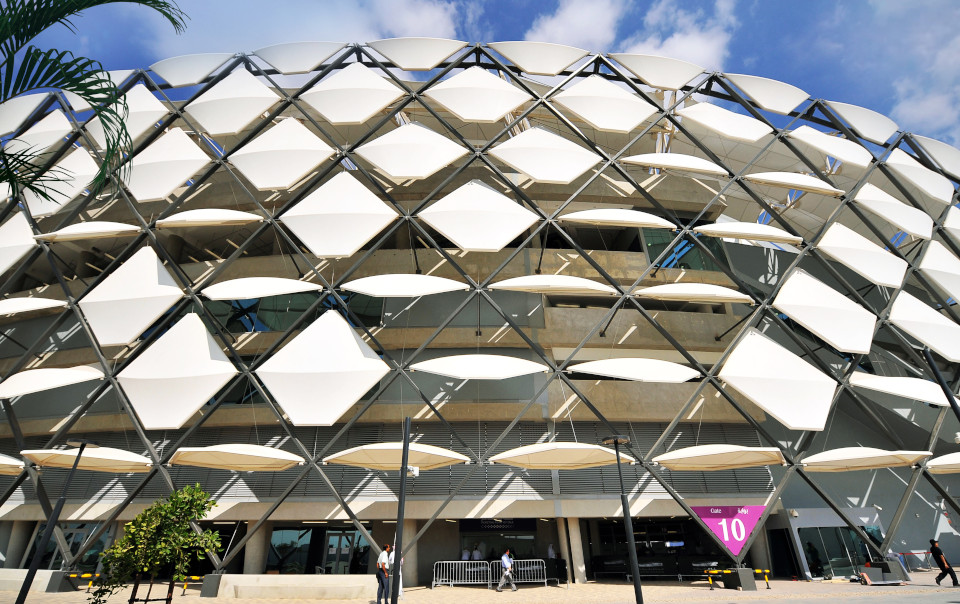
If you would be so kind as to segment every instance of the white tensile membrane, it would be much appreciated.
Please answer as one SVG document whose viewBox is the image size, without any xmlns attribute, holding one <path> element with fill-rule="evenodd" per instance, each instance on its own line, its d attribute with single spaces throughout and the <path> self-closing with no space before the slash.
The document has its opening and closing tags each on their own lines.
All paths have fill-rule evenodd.
<svg viewBox="0 0 960 604">
<path fill-rule="evenodd" d="M 469 290 L 470 286 L 464 283 L 445 278 L 430 275 L 418 274 L 384 274 L 360 278 L 343 284 L 342 289 L 374 297 L 399 298 L 407 298 L 459 291 Z"/>
<path fill-rule="evenodd" d="M 489 285 L 489 289 L 531 293 L 577 295 L 619 295 L 616 289 L 609 285 L 581 277 L 567 275 L 547 274 L 531 275 L 506 279 Z"/>
<path fill-rule="evenodd" d="M 317 111 L 327 122 L 336 125 L 362 124 L 404 95 L 404 91 L 392 82 L 360 63 L 352 63 L 341 70 L 329 76 L 300 96 L 301 100 Z"/>
<path fill-rule="evenodd" d="M 505 57 L 512 63 L 528 74 L 535 75 L 555 76 L 587 55 L 588 51 L 575 47 L 553 43 L 529 41 L 506 41 L 489 43 L 488 46 Z"/>
<path fill-rule="evenodd" d="M 877 112 L 855 105 L 831 101 L 826 101 L 827 106 L 851 126 L 855 132 L 874 143 L 883 144 L 898 130 L 898 125 L 889 118 Z"/>
<path fill-rule="evenodd" d="M 355 151 L 358 155 L 375 166 L 387 176 L 396 181 L 427 178 L 468 153 L 467 149 L 450 139 L 417 122 L 410 122 L 358 147 Z"/>
<path fill-rule="evenodd" d="M 568 371 L 575 373 L 581 373 L 636 381 L 666 383 L 681 383 L 700 377 L 700 372 L 680 364 L 656 359 L 644 358 L 612 358 L 585 362 L 570 366 Z"/>
<path fill-rule="evenodd" d="M 867 447 L 845 447 L 826 451 L 802 459 L 803 469 L 809 472 L 835 472 L 880 469 L 910 466 L 917 464 L 926 457 L 933 454 L 929 451 L 890 451 Z"/>
<path fill-rule="evenodd" d="M 898 288 L 902 285 L 908 263 L 840 223 L 834 223 L 827 230 L 817 244 L 817 249 L 839 262 L 873 283 L 887 287 Z"/>
<path fill-rule="evenodd" d="M 314 70 L 335 53 L 347 45 L 342 42 L 314 41 L 316 42 L 304 42 L 282 43 L 261 48 L 254 51 L 255 54 L 280 72 L 286 75 L 304 73 Z"/>
<path fill-rule="evenodd" d="M 653 458 L 654 462 L 672 471 L 714 471 L 766 466 L 773 465 L 787 465 L 780 449 L 775 447 L 751 447 L 729 444 L 708 444 L 676 449 Z"/>
<path fill-rule="evenodd" d="M 539 126 L 535 126 L 498 144 L 489 151 L 490 155 L 528 176 L 536 182 L 565 185 L 575 180 L 599 162 L 602 158 L 591 151 L 559 135 L 550 132 Z"/>
<path fill-rule="evenodd" d="M 201 293 L 210 300 L 242 300 L 322 290 L 324 286 L 294 279 L 275 277 L 245 277 L 224 281 L 205 287 Z"/>
<path fill-rule="evenodd" d="M 248 224 L 263 221 L 262 217 L 256 214 L 234 210 L 215 208 L 202 208 L 198 209 L 182 211 L 156 221 L 157 229 L 169 229 L 211 226 L 228 226 Z"/>
<path fill-rule="evenodd" d="M 21 195 L 34 219 L 55 214 L 64 208 L 91 183 L 99 170 L 99 166 L 87 150 L 83 148 L 75 148 L 51 169 L 51 173 L 56 175 L 56 180 L 41 183 L 46 192 L 50 195 L 52 199 L 45 199 L 30 189 L 22 191 Z"/>
<path fill-rule="evenodd" d="M 951 362 L 960 362 L 960 326 L 936 310 L 905 291 L 901 291 L 892 305 L 887 319 L 897 327 L 926 345 Z"/>
<path fill-rule="evenodd" d="M 11 476 L 18 476 L 24 467 L 23 461 L 7 455 L 0 454 L 0 475 Z"/>
<path fill-rule="evenodd" d="M 577 224 L 583 224 L 601 226 L 611 226 L 666 229 L 675 229 L 676 225 L 664 219 L 642 211 L 629 209 L 607 208 L 597 208 L 572 212 L 558 217 L 559 221 Z"/>
<path fill-rule="evenodd" d="M 410 365 L 410 369 L 452 378 L 465 380 L 474 379 L 499 380 L 545 372 L 549 371 L 549 367 L 537 362 L 511 356 L 490 354 L 464 354 L 440 357 Z"/>
<path fill-rule="evenodd" d="M 280 100 L 279 96 L 255 77 L 252 73 L 241 67 L 231 73 L 187 105 L 185 111 L 201 125 L 208 133 L 213 135 L 237 133 L 242 130 L 256 118 L 269 109 Z"/>
<path fill-rule="evenodd" d="M 490 457 L 489 462 L 534 470 L 576 470 L 617 464 L 617 457 L 615 451 L 598 445 L 572 442 L 544 442 L 515 448 Z M 620 452 L 620 462 L 625 463 L 634 463 L 635 458 Z"/>
<path fill-rule="evenodd" d="M 68 241 L 110 238 L 125 236 L 132 236 L 139 232 L 140 228 L 136 226 L 122 223 L 101 221 L 87 221 L 73 224 L 55 231 L 33 236 L 38 240 L 63 242 Z"/>
<path fill-rule="evenodd" d="M 758 184 L 798 190 L 836 197 L 842 196 L 844 191 L 837 189 L 820 179 L 806 174 L 787 172 L 765 172 L 744 175 L 744 179 Z"/>
<path fill-rule="evenodd" d="M 782 229 L 764 224 L 732 221 L 730 222 L 718 222 L 713 224 L 694 227 L 694 231 L 701 234 L 712 237 L 741 239 L 782 243 L 794 245 L 802 243 L 802 237 L 793 235 Z"/>
<path fill-rule="evenodd" d="M 753 305 L 755 300 L 748 295 L 733 289 L 711 284 L 697 283 L 671 283 L 639 289 L 633 292 L 634 297 L 671 301 L 680 301 L 719 304 L 726 303 L 743 303 Z"/>
<path fill-rule="evenodd" d="M 801 142 L 814 148 L 828 156 L 839 160 L 844 163 L 861 168 L 866 168 L 874 158 L 868 150 L 858 143 L 842 137 L 828 135 L 809 126 L 803 125 L 789 132 L 788 137 Z"/>
<path fill-rule="evenodd" d="M 165 116 L 171 111 L 141 83 L 132 87 L 124 96 L 128 108 L 128 112 L 124 122 L 132 140 L 135 140 L 152 128 Z M 86 129 L 101 149 L 107 145 L 102 124 L 99 119 L 95 117 L 87 124 Z"/>
<path fill-rule="evenodd" d="M 682 173 L 702 174 L 720 177 L 728 176 L 727 170 L 711 161 L 694 156 L 677 153 L 658 152 L 630 156 L 620 159 L 623 163 L 670 170 Z"/>
<path fill-rule="evenodd" d="M 148 201 L 164 199 L 183 184 L 201 168 L 210 162 L 210 157 L 199 148 L 181 128 L 172 128 L 133 158 L 130 163 L 130 174 L 126 186 L 138 201 Z"/>
<path fill-rule="evenodd" d="M 651 55 L 619 53 L 611 53 L 611 57 L 653 88 L 668 90 L 677 90 L 705 71 L 699 65 L 673 58 Z"/>
<path fill-rule="evenodd" d="M 878 216 L 893 226 L 909 234 L 922 239 L 931 239 L 933 230 L 933 219 L 923 211 L 907 204 L 890 195 L 881 189 L 870 183 L 864 183 L 853 199 L 857 205 Z"/>
<path fill-rule="evenodd" d="M 935 240 L 929 242 L 921 260 L 918 265 L 919 270 L 928 277 L 942 290 L 955 300 L 960 300 L 960 260 L 940 242 Z"/>
<path fill-rule="evenodd" d="M 790 113 L 801 103 L 810 98 L 808 93 L 792 85 L 776 80 L 756 76 L 740 74 L 723 74 L 727 79 L 740 89 L 752 100 L 763 109 L 785 115 Z"/>
<path fill-rule="evenodd" d="M 435 68 L 446 59 L 466 46 L 466 42 L 448 39 L 425 37 L 402 37 L 370 41 L 367 45 L 375 50 L 401 69 L 409 71 L 427 71 Z"/>
<path fill-rule="evenodd" d="M 524 103 L 532 100 L 531 96 L 524 91 L 478 66 L 474 66 L 434 85 L 424 92 L 422 95 L 440 104 L 464 122 L 492 123 L 497 121 Z"/>
<path fill-rule="evenodd" d="M 153 465 L 149 458 L 128 451 L 106 447 L 88 447 L 84 448 L 77 464 L 77 469 L 91 471 L 114 473 L 147 473 Z M 20 454 L 38 466 L 68 469 L 73 467 L 80 449 L 46 449 L 22 450 Z"/>
<path fill-rule="evenodd" d="M 960 472 L 960 452 L 943 455 L 929 460 L 926 464 L 926 470 L 932 474 L 943 474 L 956 473 Z"/>
<path fill-rule="evenodd" d="M 33 232 L 23 212 L 17 212 L 0 226 L 0 274 L 4 273 L 20 261 L 26 254 L 37 246 Z"/>
<path fill-rule="evenodd" d="M 159 61 L 151 65 L 150 69 L 173 87 L 188 86 L 198 84 L 229 60 L 235 56 L 231 53 L 202 53 L 173 57 Z"/>
<path fill-rule="evenodd" d="M 953 183 L 944 176 L 925 167 L 910 155 L 898 148 L 893 150 L 886 159 L 886 165 L 901 177 L 916 187 L 925 195 L 931 199 L 942 204 L 950 205 L 955 191 Z"/>
<path fill-rule="evenodd" d="M 57 109 L 49 113 L 20 135 L 7 141 L 4 146 L 4 150 L 10 153 L 27 152 L 38 154 L 64 139 L 73 130 L 69 121 L 61 110 Z"/>
<path fill-rule="evenodd" d="M 283 471 L 305 463 L 301 456 L 276 448 L 244 443 L 228 443 L 202 447 L 181 447 L 172 455 L 169 464 L 238 471 Z"/>
<path fill-rule="evenodd" d="M 39 297 L 19 297 L 0 300 L 0 316 L 10 316 L 18 314 L 57 308 L 64 308 L 68 305 L 66 301 Z"/>
<path fill-rule="evenodd" d="M 597 129 L 603 131 L 627 133 L 635 129 L 647 119 L 658 112 L 659 108 L 645 101 L 636 95 L 598 75 L 591 75 L 550 98 L 553 103 L 567 110 Z"/>
<path fill-rule="evenodd" d="M 296 119 L 284 119 L 262 134 L 230 155 L 229 160 L 258 190 L 286 190 L 302 179 L 318 165 L 337 153 L 336 151 Z"/>
<path fill-rule="evenodd" d="M 77 366 L 62 368 L 44 368 L 28 369 L 14 374 L 0 382 L 0 399 L 9 399 L 29 394 L 94 380 L 103 380 L 104 376 L 102 371 L 90 366 Z"/>
<path fill-rule="evenodd" d="M 859 371 L 855 371 L 849 378 L 850 386 L 880 392 L 944 407 L 949 406 L 948 400 L 940 387 L 936 382 L 919 378 L 875 375 Z"/>
<path fill-rule="evenodd" d="M 386 442 L 359 446 L 339 452 L 323 458 L 323 464 L 331 463 L 383 471 L 396 471 L 402 468 L 402 442 Z M 470 462 L 470 457 L 439 447 L 410 441 L 408 448 L 408 466 L 415 467 L 425 471 Z"/>
<path fill-rule="evenodd" d="M 709 103 L 698 103 L 676 111 L 685 120 L 690 120 L 716 133 L 724 138 L 739 141 L 755 143 L 765 136 L 773 133 L 770 127 L 757 119 L 730 111 Z"/>
</svg>

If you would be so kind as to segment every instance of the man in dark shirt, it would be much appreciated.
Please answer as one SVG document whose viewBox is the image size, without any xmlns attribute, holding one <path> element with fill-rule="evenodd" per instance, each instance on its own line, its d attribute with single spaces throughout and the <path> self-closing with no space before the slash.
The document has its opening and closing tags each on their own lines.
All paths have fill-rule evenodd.
<svg viewBox="0 0 960 604">
<path fill-rule="evenodd" d="M 941 571 L 934 581 L 939 585 L 941 580 L 949 574 L 953 582 L 954 587 L 958 587 L 958 580 L 955 572 L 947 562 L 937 540 L 930 538 L 930 552 L 933 559 Z"/>
</svg>

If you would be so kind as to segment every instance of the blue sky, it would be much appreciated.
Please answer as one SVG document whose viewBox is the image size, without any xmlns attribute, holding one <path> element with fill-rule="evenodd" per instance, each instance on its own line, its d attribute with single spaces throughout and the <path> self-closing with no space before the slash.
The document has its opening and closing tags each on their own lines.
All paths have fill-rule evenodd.
<svg viewBox="0 0 960 604">
<path fill-rule="evenodd" d="M 601 52 L 638 52 L 686 59 L 712 70 L 758 75 L 788 82 L 819 98 L 859 104 L 890 116 L 904 129 L 960 145 L 960 29 L 960 2 L 953 0 L 802 0 L 353 0 L 330 2 L 323 0 L 178 0 L 190 18 L 186 34 L 176 36 L 168 25 L 145 9 L 131 6 L 100 6 L 76 20 L 78 36 L 60 27 L 37 40 L 38 45 L 67 49 L 101 61 L 109 69 L 144 67 L 163 58 L 189 53 L 248 51 L 275 43 L 308 40 L 359 42 L 394 36 L 429 36 L 455 38 L 472 42 L 523 39 L 557 42 Z"/>
</svg>

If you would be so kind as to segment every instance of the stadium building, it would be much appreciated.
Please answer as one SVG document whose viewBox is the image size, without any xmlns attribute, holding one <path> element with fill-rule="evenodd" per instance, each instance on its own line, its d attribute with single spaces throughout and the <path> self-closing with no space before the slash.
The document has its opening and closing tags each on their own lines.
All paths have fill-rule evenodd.
<svg viewBox="0 0 960 604">
<path fill-rule="evenodd" d="M 948 556 L 960 557 L 960 535 L 952 525 L 960 465 L 957 387 L 960 356 L 960 212 L 955 208 L 960 149 L 900 130 L 889 118 L 855 105 L 818 99 L 787 83 L 743 74 L 710 73 L 683 60 L 630 54 L 597 54 L 557 44 L 403 38 L 356 44 L 313 42 L 282 44 L 247 53 L 190 55 L 111 75 L 125 93 L 133 149 L 117 176 L 102 192 L 87 189 L 97 169 L 104 133 L 91 109 L 70 94 L 44 93 L 13 99 L 0 110 L 5 145 L 43 150 L 38 162 L 59 173 L 60 204 L 16 191 L 0 208 L 0 472 L 0 551 L 5 569 L 26 568 L 77 453 L 71 442 L 90 441 L 67 488 L 67 502 L 41 568 L 95 572 L 100 554 L 142 508 L 176 488 L 199 483 L 219 503 L 203 525 L 219 530 L 225 547 L 196 570 L 226 576 L 343 575 L 371 573 L 381 543 L 391 541 L 397 528 L 403 420 L 413 420 L 403 527 L 405 584 L 431 584 L 436 561 L 497 558 L 508 545 L 520 559 L 564 559 L 574 581 L 623 576 L 627 566 L 616 456 L 603 439 L 626 435 L 621 458 L 642 575 L 678 578 L 741 563 L 788 577 L 854 577 L 867 562 L 898 553 L 910 571 L 924 567 L 928 538 L 938 537 Z"/>
</svg>

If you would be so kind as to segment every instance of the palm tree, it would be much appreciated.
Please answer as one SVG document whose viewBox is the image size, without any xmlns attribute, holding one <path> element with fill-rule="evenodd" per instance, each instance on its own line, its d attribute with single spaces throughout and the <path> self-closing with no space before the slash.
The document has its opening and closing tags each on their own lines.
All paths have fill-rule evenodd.
<svg viewBox="0 0 960 604">
<path fill-rule="evenodd" d="M 102 123 L 106 141 L 101 160 L 100 170 L 93 182 L 93 188 L 98 191 L 106 182 L 109 174 L 122 164 L 125 151 L 132 143 L 124 123 L 128 109 L 122 95 L 97 60 L 74 56 L 72 52 L 53 49 L 44 50 L 29 44 L 36 36 L 55 25 L 63 25 L 77 33 L 71 19 L 84 10 L 92 7 L 120 2 L 140 5 L 157 10 L 179 34 L 184 30 L 186 16 L 174 1 L 160 0 L 1 0 L 0 9 L 0 103 L 30 92 L 58 89 L 74 93 L 90 105 Z M 49 182 L 65 177 L 64 173 L 53 170 L 43 170 L 37 150 L 0 148 L 0 186 L 8 185 L 13 196 L 27 189 L 47 200 L 52 197 L 46 186 Z"/>
</svg>

